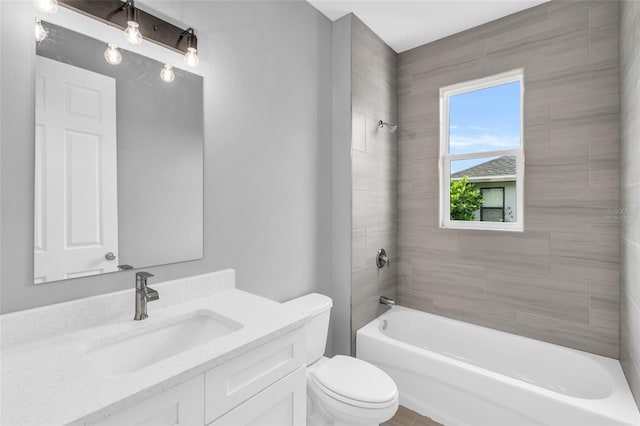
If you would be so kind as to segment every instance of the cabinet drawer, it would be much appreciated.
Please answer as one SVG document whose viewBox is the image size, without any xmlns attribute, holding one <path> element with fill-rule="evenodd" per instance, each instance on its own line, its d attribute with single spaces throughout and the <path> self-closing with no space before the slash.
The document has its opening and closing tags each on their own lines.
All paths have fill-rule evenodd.
<svg viewBox="0 0 640 426">
<path fill-rule="evenodd" d="M 298 426 L 306 424 L 306 367 L 300 367 L 294 372 L 272 385 L 207 426 Z"/>
<path fill-rule="evenodd" d="M 304 333 L 302 328 L 293 332 L 260 346 L 205 373 L 205 417 L 206 423 L 211 422 L 222 415 L 304 364 L 305 360 Z"/>
<path fill-rule="evenodd" d="M 203 393 L 204 375 L 200 375 L 188 381 L 175 386 L 160 394 L 143 401 L 98 423 L 99 426 L 173 426 L 177 425 L 184 426 L 202 426 L 204 422 L 204 397 Z"/>
</svg>

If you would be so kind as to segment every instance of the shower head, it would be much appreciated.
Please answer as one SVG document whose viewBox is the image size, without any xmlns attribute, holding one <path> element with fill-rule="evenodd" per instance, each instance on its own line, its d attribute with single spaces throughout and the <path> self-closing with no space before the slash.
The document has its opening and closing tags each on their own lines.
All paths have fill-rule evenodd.
<svg viewBox="0 0 640 426">
<path fill-rule="evenodd" d="M 397 131 L 398 125 L 396 124 L 391 124 L 380 120 L 378 124 L 379 128 L 384 128 L 385 126 L 390 133 L 394 133 Z"/>
</svg>

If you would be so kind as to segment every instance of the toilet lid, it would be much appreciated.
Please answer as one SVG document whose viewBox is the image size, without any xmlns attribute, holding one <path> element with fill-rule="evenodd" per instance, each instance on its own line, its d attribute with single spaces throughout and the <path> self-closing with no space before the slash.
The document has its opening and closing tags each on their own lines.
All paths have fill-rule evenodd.
<svg viewBox="0 0 640 426">
<path fill-rule="evenodd" d="M 358 403 L 387 405 L 397 399 L 397 387 L 394 381 L 387 374 L 377 367 L 366 362 L 352 357 L 337 355 L 318 367 L 314 375 L 317 382 L 329 394 L 335 398 L 354 405 L 362 405 Z"/>
</svg>

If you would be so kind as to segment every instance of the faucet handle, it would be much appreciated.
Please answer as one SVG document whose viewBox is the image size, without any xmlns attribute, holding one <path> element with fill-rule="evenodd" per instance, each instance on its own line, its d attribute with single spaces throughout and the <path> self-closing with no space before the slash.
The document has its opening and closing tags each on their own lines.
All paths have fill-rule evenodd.
<svg viewBox="0 0 640 426">
<path fill-rule="evenodd" d="M 384 248 L 378 250 L 376 257 L 376 264 L 379 269 L 384 267 L 385 265 L 389 268 L 390 261 Z"/>
<path fill-rule="evenodd" d="M 136 278 L 138 279 L 142 278 L 144 279 L 149 278 L 154 276 L 154 275 L 145 271 L 141 271 L 136 273 Z"/>
<path fill-rule="evenodd" d="M 138 289 L 142 289 L 147 286 L 147 278 L 155 276 L 145 271 L 141 271 L 136 273 L 136 288 Z"/>
</svg>

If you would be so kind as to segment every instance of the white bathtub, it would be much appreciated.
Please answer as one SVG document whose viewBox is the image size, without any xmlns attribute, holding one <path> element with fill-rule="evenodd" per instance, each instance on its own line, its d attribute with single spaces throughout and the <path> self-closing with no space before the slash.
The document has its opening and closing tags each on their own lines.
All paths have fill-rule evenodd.
<svg viewBox="0 0 640 426">
<path fill-rule="evenodd" d="M 640 425 L 640 417 L 618 361 L 600 356 L 548 343 L 397 306 L 357 331 L 357 357 L 380 367 L 396 381 L 400 394 L 400 404 L 449 426 L 516 426 L 533 425 L 578 426 Z"/>
</svg>

